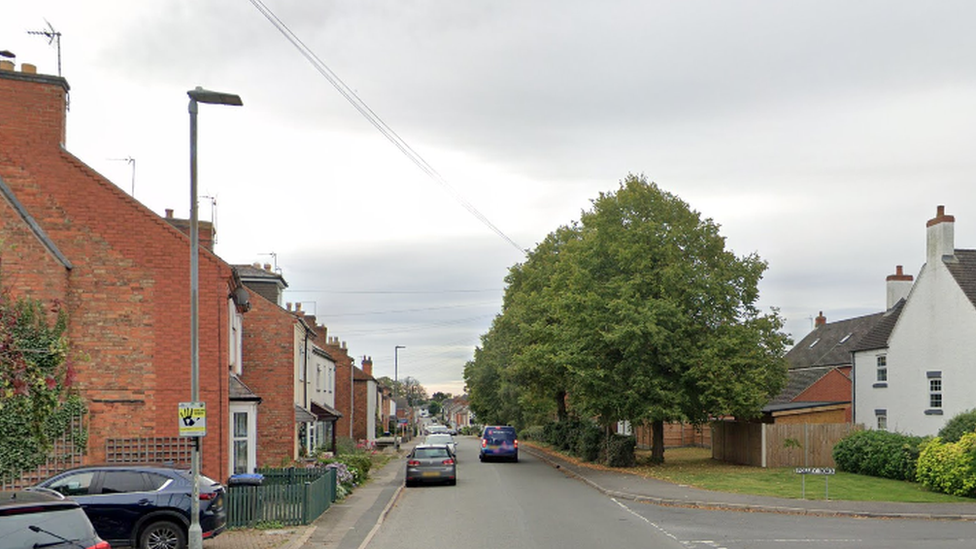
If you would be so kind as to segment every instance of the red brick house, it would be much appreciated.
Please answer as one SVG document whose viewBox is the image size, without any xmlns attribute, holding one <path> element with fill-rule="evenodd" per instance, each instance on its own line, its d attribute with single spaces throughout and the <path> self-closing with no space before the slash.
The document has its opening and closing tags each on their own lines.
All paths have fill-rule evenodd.
<svg viewBox="0 0 976 549">
<path fill-rule="evenodd" d="M 77 386 L 89 409 L 89 440 L 86 461 L 148 460 L 188 463 L 189 439 L 178 438 L 177 403 L 190 400 L 189 263 L 190 243 L 186 235 L 86 165 L 65 148 L 67 81 L 60 77 L 36 74 L 29 64 L 17 72 L 9 61 L 0 63 L 0 265 L 3 285 L 15 295 L 61 302 L 69 317 L 68 335 L 76 361 Z M 207 405 L 207 436 L 203 438 L 203 473 L 219 480 L 228 477 L 228 412 L 229 318 L 236 309 L 230 297 L 238 289 L 231 267 L 202 246 L 199 264 L 200 397 Z"/>
<path fill-rule="evenodd" d="M 848 423 L 852 421 L 851 412 L 852 393 L 851 370 L 851 352 L 862 338 L 883 318 L 883 312 L 829 323 L 821 312 L 815 320 L 815 328 L 791 348 L 786 356 L 789 366 L 787 386 L 763 409 L 764 421 L 770 423 Z"/>
<path fill-rule="evenodd" d="M 370 357 L 363 357 L 362 362 L 362 368 L 353 368 L 354 381 L 353 404 L 353 438 L 358 441 L 364 441 L 368 443 L 374 442 L 377 438 L 378 424 L 380 424 L 380 394 L 376 380 L 372 375 L 372 361 Z"/>
</svg>

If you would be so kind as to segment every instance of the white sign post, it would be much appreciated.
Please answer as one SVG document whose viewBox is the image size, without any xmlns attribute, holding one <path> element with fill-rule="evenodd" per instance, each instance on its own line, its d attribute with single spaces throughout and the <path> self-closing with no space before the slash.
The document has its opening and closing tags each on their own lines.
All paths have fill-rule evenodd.
<svg viewBox="0 0 976 549">
<path fill-rule="evenodd" d="M 803 467 L 801 468 L 795 468 L 795 474 L 801 475 L 802 481 L 802 499 L 805 499 L 805 481 L 806 475 L 823 475 L 825 480 L 825 499 L 829 501 L 829 481 L 828 483 L 829 476 L 835 474 L 835 468 L 819 467 Z"/>
</svg>

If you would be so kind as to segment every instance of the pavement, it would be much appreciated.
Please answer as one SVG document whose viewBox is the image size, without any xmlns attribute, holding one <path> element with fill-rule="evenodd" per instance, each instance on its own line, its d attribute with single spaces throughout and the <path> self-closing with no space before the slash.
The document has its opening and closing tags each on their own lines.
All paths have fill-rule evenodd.
<svg viewBox="0 0 976 549">
<path fill-rule="evenodd" d="M 716 510 L 842 517 L 898 519 L 955 520 L 976 521 L 976 503 L 909 503 L 824 500 L 822 477 L 807 479 L 807 494 L 809 499 L 788 499 L 710 491 L 667 482 L 630 473 L 591 467 L 573 462 L 554 452 L 522 443 L 520 450 L 538 458 L 564 473 L 613 498 L 657 505 Z M 216 538 L 204 541 L 203 549 L 365 549 L 403 490 L 404 467 L 402 458 L 411 446 L 405 444 L 397 458 L 392 459 L 382 468 L 371 472 L 371 479 L 366 485 L 359 487 L 343 501 L 334 504 L 311 525 L 274 530 L 234 530 L 225 532 Z"/>
</svg>

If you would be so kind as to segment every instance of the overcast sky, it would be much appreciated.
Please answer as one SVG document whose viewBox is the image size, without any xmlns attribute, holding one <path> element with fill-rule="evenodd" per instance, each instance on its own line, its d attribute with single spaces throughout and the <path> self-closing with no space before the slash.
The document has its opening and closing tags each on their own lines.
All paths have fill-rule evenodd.
<svg viewBox="0 0 976 549">
<path fill-rule="evenodd" d="M 229 263 L 277 263 L 289 285 L 285 301 L 301 303 L 359 356 L 372 356 L 376 376 L 393 375 L 395 346 L 399 344 L 399 376 L 415 376 L 431 391 L 463 391 L 463 367 L 500 307 L 505 274 L 524 254 L 477 219 L 455 198 L 459 195 L 524 250 L 532 248 L 551 231 L 576 219 L 600 192 L 613 191 L 628 173 L 641 173 L 721 225 L 729 247 L 739 255 L 756 252 L 770 264 L 761 288 L 763 308 L 779 307 L 795 340 L 805 336 L 819 310 L 834 321 L 884 309 L 885 279 L 899 265 L 916 275 L 924 261 L 925 223 L 942 203 L 956 219 L 956 247 L 976 248 L 976 43 L 974 2 L 824 1 L 716 1 L 712 2 L 471 0 L 458 1 L 263 0 L 282 22 L 450 185 L 445 187 L 422 172 L 355 110 L 250 1 L 31 0 L 0 9 L 0 47 L 47 74 L 58 74 L 57 52 L 44 36 L 27 34 L 52 27 L 61 34 L 62 73 L 71 86 L 67 149 L 154 211 L 189 217 L 188 90 L 198 86 L 241 95 L 244 108 L 201 105 L 199 120 L 200 190 L 202 219 L 217 218 L 217 253 Z"/>
</svg>

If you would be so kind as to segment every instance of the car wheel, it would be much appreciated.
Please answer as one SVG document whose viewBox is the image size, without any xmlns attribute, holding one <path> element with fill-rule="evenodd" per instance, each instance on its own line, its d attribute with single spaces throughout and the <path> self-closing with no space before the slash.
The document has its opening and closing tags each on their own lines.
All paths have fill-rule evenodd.
<svg viewBox="0 0 976 549">
<path fill-rule="evenodd" d="M 182 527 L 173 522 L 167 521 L 158 521 L 149 525 L 143 530 L 139 540 L 139 549 L 186 549 L 187 545 L 186 534 Z"/>
</svg>

